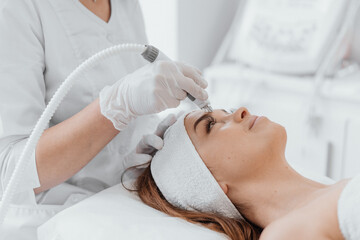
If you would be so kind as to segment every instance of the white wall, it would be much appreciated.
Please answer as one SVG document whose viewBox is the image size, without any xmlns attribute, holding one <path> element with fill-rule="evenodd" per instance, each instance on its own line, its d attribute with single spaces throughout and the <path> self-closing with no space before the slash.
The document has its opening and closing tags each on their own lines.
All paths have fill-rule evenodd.
<svg viewBox="0 0 360 240">
<path fill-rule="evenodd" d="M 179 59 L 183 61 L 188 62 L 202 69 L 209 65 L 213 59 L 232 22 L 240 0 L 179 0 Z"/>
<path fill-rule="evenodd" d="M 178 4 L 178 0 L 139 0 L 141 5 L 144 16 L 146 30 L 149 40 L 149 44 L 153 45 L 157 47 L 172 59 L 178 59 Z"/>
<path fill-rule="evenodd" d="M 166 54 L 175 60 L 185 61 L 202 69 L 210 64 L 232 22 L 239 0 L 145 0 L 140 0 L 143 10 L 145 22 L 149 39 L 149 43 L 158 47 Z"/>
</svg>

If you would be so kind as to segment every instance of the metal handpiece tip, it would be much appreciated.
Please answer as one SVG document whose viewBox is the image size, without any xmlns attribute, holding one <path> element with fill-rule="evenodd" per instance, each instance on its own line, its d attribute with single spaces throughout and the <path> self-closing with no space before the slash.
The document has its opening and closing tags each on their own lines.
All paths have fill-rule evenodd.
<svg viewBox="0 0 360 240">
<path fill-rule="evenodd" d="M 213 110 L 211 106 L 209 105 L 205 106 L 201 109 L 204 110 L 207 112 L 212 112 Z"/>
</svg>

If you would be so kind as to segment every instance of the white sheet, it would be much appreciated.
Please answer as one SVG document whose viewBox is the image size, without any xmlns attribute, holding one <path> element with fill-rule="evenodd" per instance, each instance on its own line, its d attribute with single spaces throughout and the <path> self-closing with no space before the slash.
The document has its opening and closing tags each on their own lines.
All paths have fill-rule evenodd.
<svg viewBox="0 0 360 240">
<path fill-rule="evenodd" d="M 210 230 L 201 226 L 189 223 L 180 219 L 171 217 L 148 206 L 142 203 L 137 196 L 128 192 L 120 184 L 103 191 L 61 212 L 44 224 L 38 230 L 38 240 L 74 240 L 81 240 L 104 239 L 108 240 L 129 239 L 151 239 L 158 240 L 179 239 L 216 240 L 227 239 L 225 235 Z"/>
<path fill-rule="evenodd" d="M 360 199 L 360 174 L 348 182 L 342 192 L 338 201 L 338 209 L 337 209 L 339 224 L 341 231 L 346 240 L 360 240 L 360 211 L 359 207 Z"/>
</svg>

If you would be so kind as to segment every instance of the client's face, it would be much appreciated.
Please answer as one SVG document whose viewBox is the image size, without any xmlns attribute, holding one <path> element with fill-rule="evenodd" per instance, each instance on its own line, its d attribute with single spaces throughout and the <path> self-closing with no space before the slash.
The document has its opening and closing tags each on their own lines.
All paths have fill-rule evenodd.
<svg viewBox="0 0 360 240">
<path fill-rule="evenodd" d="M 185 119 L 185 126 L 189 136 L 200 156 L 219 183 L 224 182 L 228 185 L 251 178 L 255 178 L 260 174 L 264 174 L 264 168 L 271 169 L 271 165 L 278 159 L 284 155 L 286 140 L 286 130 L 280 125 L 271 121 L 265 117 L 259 117 L 250 114 L 246 108 L 240 108 L 233 113 L 229 113 L 223 110 L 215 110 L 211 114 L 200 110 L 189 113 Z"/>
</svg>

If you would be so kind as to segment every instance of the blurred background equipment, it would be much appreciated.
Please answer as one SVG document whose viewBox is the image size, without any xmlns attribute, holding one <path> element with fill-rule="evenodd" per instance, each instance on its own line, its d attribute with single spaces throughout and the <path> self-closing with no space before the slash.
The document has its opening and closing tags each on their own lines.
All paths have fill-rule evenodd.
<svg viewBox="0 0 360 240">
<path fill-rule="evenodd" d="M 314 74 L 325 59 L 329 50 L 338 37 L 342 26 L 345 21 L 350 6 L 348 0 L 319 0 L 315 1 L 309 0 L 293 0 L 289 1 L 279 0 L 271 0 L 267 1 L 259 0 L 247 1 L 244 6 L 240 11 L 233 30 L 233 42 L 229 52 L 229 58 L 257 68 L 287 74 L 297 74 L 301 75 L 310 74 Z M 345 53 L 343 52 L 338 52 L 337 60 L 341 59 Z"/>
</svg>

